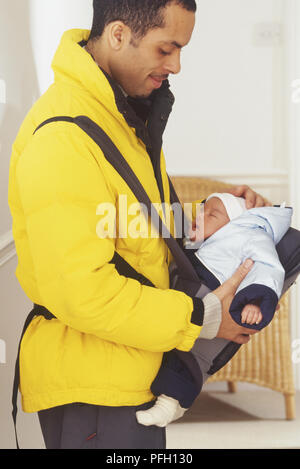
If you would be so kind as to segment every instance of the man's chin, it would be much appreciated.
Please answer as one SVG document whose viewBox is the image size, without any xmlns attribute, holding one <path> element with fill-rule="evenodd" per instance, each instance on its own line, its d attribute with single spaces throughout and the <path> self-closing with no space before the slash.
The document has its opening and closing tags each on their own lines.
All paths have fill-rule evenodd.
<svg viewBox="0 0 300 469">
<path fill-rule="evenodd" d="M 155 90 L 151 87 L 148 87 L 150 86 L 142 88 L 142 87 L 138 90 L 128 90 L 128 96 L 129 96 L 134 99 L 146 99 L 150 97 Z"/>
<path fill-rule="evenodd" d="M 135 93 L 129 94 L 130 97 L 134 99 L 146 99 L 150 97 L 152 95 L 153 91 L 151 91 L 147 93 L 143 92 L 145 93 Z"/>
</svg>

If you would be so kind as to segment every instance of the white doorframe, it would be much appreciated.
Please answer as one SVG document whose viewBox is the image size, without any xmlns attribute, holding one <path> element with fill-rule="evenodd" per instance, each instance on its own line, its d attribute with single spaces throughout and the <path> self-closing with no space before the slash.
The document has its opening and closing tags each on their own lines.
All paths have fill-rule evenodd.
<svg viewBox="0 0 300 469">
<path fill-rule="evenodd" d="M 286 129 L 287 145 L 286 145 L 289 161 L 290 198 L 290 202 L 294 208 L 293 227 L 300 229 L 300 4 L 299 0 L 285 0 L 285 22 L 286 58 L 285 68 L 286 72 Z M 300 326 L 300 281 L 291 289 L 291 335 L 294 360 L 294 368 L 296 389 L 300 389 L 300 363 L 296 363 L 299 359 L 300 352 L 296 353 L 297 348 L 299 352 Z M 298 360 L 294 358 L 298 356 Z"/>
</svg>

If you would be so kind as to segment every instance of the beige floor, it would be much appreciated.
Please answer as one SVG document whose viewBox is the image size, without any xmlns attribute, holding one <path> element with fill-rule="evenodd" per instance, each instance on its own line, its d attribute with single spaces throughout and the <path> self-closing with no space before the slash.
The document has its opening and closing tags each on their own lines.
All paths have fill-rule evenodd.
<svg viewBox="0 0 300 469">
<path fill-rule="evenodd" d="M 292 421 L 285 420 L 284 399 L 282 395 L 276 392 L 249 384 L 243 383 L 238 383 L 238 392 L 234 394 L 227 393 L 226 383 L 212 383 L 205 386 L 200 396 L 186 413 L 182 419 L 169 425 L 167 432 L 167 449 L 285 449 L 291 448 L 300 450 L 300 391 L 296 395 L 296 419 Z"/>
</svg>

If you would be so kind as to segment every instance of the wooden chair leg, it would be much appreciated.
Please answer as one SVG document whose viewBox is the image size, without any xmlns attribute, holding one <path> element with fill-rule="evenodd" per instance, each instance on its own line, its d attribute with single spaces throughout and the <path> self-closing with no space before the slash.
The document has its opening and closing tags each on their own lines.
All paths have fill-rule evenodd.
<svg viewBox="0 0 300 469">
<path fill-rule="evenodd" d="M 284 394 L 285 401 L 286 419 L 289 420 L 294 420 L 295 418 L 295 395 L 293 394 Z"/>
<path fill-rule="evenodd" d="M 237 383 L 233 381 L 228 381 L 228 390 L 230 393 L 234 393 L 237 392 Z"/>
</svg>

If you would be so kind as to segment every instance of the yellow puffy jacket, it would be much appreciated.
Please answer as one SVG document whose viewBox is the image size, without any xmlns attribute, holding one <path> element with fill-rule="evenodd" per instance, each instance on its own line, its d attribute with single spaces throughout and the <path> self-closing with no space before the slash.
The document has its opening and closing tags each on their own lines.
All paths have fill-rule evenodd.
<svg viewBox="0 0 300 469">
<path fill-rule="evenodd" d="M 156 237 L 116 237 L 100 238 L 96 229 L 100 219 L 97 208 L 102 203 L 113 204 L 116 210 L 116 232 L 119 230 L 120 194 L 127 196 L 128 206 L 137 201 L 125 182 L 106 160 L 96 144 L 76 125 L 64 122 L 57 122 L 46 125 L 33 136 L 36 127 L 49 117 L 86 115 L 102 127 L 115 143 L 140 180 L 153 203 L 160 203 L 161 199 L 150 158 L 145 146 L 117 108 L 114 93 L 106 76 L 78 42 L 89 39 L 90 30 L 72 30 L 64 33 L 52 65 L 55 76 L 54 83 L 32 108 L 24 120 L 13 146 L 9 179 L 9 204 L 13 220 L 13 232 L 18 258 L 16 275 L 24 291 L 32 302 L 46 307 L 57 319 L 49 321 L 40 316 L 33 320 L 23 338 L 20 357 L 20 387 L 23 411 L 32 412 L 73 402 L 83 402 L 96 405 L 117 406 L 139 405 L 154 399 L 150 387 L 161 365 L 163 352 L 176 348 L 182 351 L 190 351 L 202 328 L 191 322 L 193 299 L 183 293 L 169 289 L 168 265 L 171 256 L 163 239 Z M 136 280 L 119 275 L 111 261 L 116 251 L 157 288 L 142 285 Z M 161 171 L 165 200 L 169 203 L 170 195 L 163 153 L 161 159 Z"/>
</svg>

